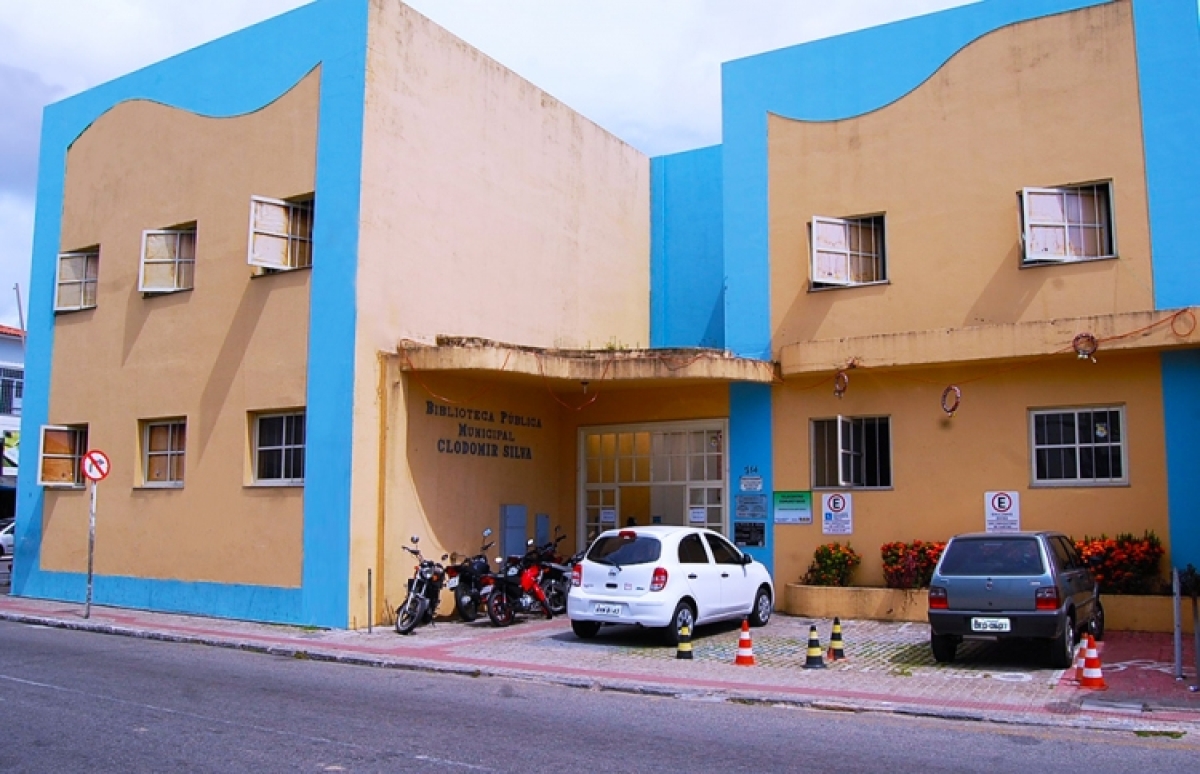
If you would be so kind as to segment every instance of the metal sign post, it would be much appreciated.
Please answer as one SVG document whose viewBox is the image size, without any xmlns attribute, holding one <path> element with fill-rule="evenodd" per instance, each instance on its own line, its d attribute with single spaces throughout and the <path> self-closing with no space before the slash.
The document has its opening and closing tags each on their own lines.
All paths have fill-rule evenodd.
<svg viewBox="0 0 1200 774">
<path fill-rule="evenodd" d="M 89 619 L 93 593 L 93 573 L 96 515 L 97 483 L 109 475 L 111 467 L 110 459 L 101 450 L 91 450 L 86 453 L 81 461 L 81 471 L 89 482 L 90 498 L 86 593 L 84 618 Z"/>
<path fill-rule="evenodd" d="M 89 480 L 90 507 L 89 514 L 89 529 L 87 563 L 86 599 L 85 604 L 84 619 L 89 618 L 93 592 L 93 570 L 95 535 L 96 493 L 97 487 L 96 480 Z"/>
</svg>

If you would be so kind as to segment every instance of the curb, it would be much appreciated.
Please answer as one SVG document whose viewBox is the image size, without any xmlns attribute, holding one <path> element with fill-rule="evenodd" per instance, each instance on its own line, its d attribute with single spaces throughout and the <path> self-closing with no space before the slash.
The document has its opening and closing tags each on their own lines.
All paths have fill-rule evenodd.
<svg viewBox="0 0 1200 774">
<path fill-rule="evenodd" d="M 686 700 L 702 700 L 827 712 L 868 713 L 963 722 L 993 723 L 997 725 L 1108 731 L 1176 731 L 1200 733 L 1194 722 L 1181 720 L 1153 720 L 1115 711 L 1111 717 L 1107 710 L 1090 707 L 1089 711 L 1105 713 L 1103 717 L 1085 715 L 1074 717 L 1024 712 L 985 712 L 900 703 L 836 701 L 821 697 L 799 698 L 793 696 L 711 688 L 700 693 L 661 683 L 646 683 L 599 678 L 583 678 L 529 670 L 457 665 L 411 659 L 379 658 L 341 653 L 310 646 L 265 645 L 252 642 L 150 630 L 103 623 L 81 622 L 0 611 L 0 621 L 172 643 L 191 644 L 320 662 L 477 678 L 482 677 L 523 680 L 580 689 Z M 1166 711 L 1186 713 L 1191 711 L 1170 709 Z"/>
</svg>

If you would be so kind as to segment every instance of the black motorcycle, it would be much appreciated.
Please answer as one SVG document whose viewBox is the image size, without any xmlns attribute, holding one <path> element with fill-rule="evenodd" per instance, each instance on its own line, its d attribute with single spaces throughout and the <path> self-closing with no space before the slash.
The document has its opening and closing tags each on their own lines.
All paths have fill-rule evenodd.
<svg viewBox="0 0 1200 774">
<path fill-rule="evenodd" d="M 481 546 L 480 553 L 446 567 L 446 588 L 455 594 L 455 610 L 462 621 L 471 622 L 478 618 L 482 606 L 486 598 L 481 592 L 485 585 L 492 586 L 490 566 L 486 552 L 494 546 L 495 541 L 487 541 Z M 482 532 L 485 540 L 493 533 L 489 527 Z"/>
<path fill-rule="evenodd" d="M 408 580 L 407 597 L 397 610 L 396 631 L 400 634 L 409 634 L 421 622 L 431 622 L 438 606 L 441 589 L 445 581 L 446 574 L 443 565 L 431 559 L 424 558 L 418 548 L 402 547 L 415 556 L 418 562 L 413 577 Z M 411 540 L 415 547 L 420 539 L 414 535 Z M 442 561 L 446 560 L 447 556 L 443 554 Z"/>
<path fill-rule="evenodd" d="M 567 596 L 571 587 L 573 566 L 581 557 L 576 556 L 565 560 L 557 553 L 557 546 L 567 535 L 559 534 L 556 526 L 556 537 L 539 548 L 540 559 L 543 570 L 540 582 L 551 612 L 555 615 L 565 614 L 567 607 Z"/>
</svg>

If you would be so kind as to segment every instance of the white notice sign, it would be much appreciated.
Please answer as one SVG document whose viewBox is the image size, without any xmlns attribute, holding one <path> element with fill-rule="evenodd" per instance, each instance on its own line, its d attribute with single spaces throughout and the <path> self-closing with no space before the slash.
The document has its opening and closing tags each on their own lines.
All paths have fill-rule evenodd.
<svg viewBox="0 0 1200 774">
<path fill-rule="evenodd" d="M 829 535 L 852 535 L 852 510 L 851 495 L 847 493 L 822 494 L 822 533 Z"/>
<path fill-rule="evenodd" d="M 1019 491 L 990 491 L 985 493 L 985 529 L 987 533 L 1014 532 L 1021 530 L 1020 522 Z"/>
</svg>

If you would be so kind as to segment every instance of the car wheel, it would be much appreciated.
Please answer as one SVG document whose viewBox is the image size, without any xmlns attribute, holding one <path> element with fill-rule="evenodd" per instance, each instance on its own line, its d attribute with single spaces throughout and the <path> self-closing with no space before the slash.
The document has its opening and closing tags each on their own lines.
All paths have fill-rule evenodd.
<svg viewBox="0 0 1200 774">
<path fill-rule="evenodd" d="M 689 637 L 695 635 L 695 611 L 687 601 L 680 601 L 674 612 L 670 623 L 665 631 L 666 638 L 669 644 L 678 645 L 680 641 L 680 630 L 687 626 L 689 632 Z"/>
<path fill-rule="evenodd" d="M 1104 610 L 1100 599 L 1097 598 L 1094 604 L 1091 618 L 1088 625 L 1088 633 L 1097 641 L 1102 641 L 1104 636 L 1105 624 Z"/>
<path fill-rule="evenodd" d="M 756 594 L 753 606 L 749 620 L 750 625 L 756 627 L 761 627 L 766 625 L 771 618 L 773 607 L 771 596 L 766 587 L 761 587 Z"/>
<path fill-rule="evenodd" d="M 1063 631 L 1061 635 L 1053 639 L 1050 644 L 1051 650 L 1050 664 L 1057 669 L 1065 669 L 1070 667 L 1074 664 L 1075 656 L 1075 623 L 1073 618 L 1068 617 L 1064 623 Z"/>
<path fill-rule="evenodd" d="M 596 636 L 601 626 L 600 622 L 586 621 L 571 621 L 573 633 L 580 639 L 590 639 Z"/>
<path fill-rule="evenodd" d="M 957 641 L 953 635 L 942 635 L 932 634 L 930 644 L 935 661 L 939 663 L 952 663 L 956 658 Z"/>
</svg>

